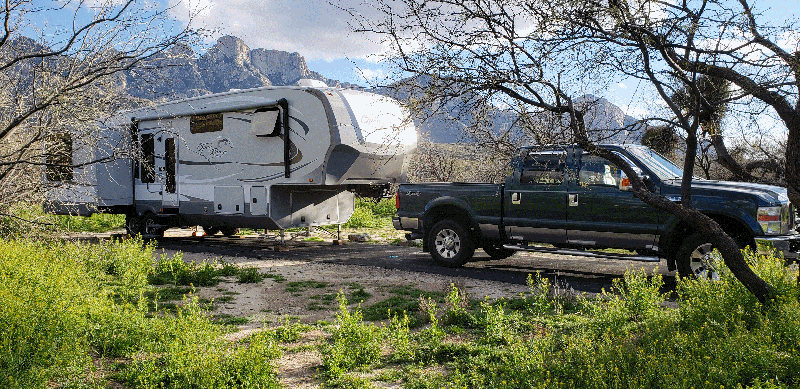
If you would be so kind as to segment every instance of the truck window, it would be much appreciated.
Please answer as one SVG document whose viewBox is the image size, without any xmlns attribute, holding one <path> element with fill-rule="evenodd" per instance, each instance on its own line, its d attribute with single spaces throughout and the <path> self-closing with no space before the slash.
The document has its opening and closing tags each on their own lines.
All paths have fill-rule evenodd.
<svg viewBox="0 0 800 389">
<path fill-rule="evenodd" d="M 50 137 L 50 151 L 46 156 L 46 178 L 50 181 L 69 181 L 73 179 L 73 144 L 71 136 L 67 133 L 60 133 Z"/>
<path fill-rule="evenodd" d="M 223 113 L 212 113 L 214 114 L 198 115 L 194 115 L 190 117 L 190 132 L 193 134 L 222 131 L 223 127 Z"/>
<path fill-rule="evenodd" d="M 584 154 L 581 159 L 580 169 L 578 177 L 580 185 L 585 186 L 604 186 L 619 187 L 622 181 L 623 175 L 621 170 L 615 165 L 603 158 L 592 155 Z"/>
<path fill-rule="evenodd" d="M 525 184 L 558 185 L 564 183 L 564 173 L 566 165 L 566 152 L 555 151 L 557 152 L 544 152 L 530 153 L 523 161 L 520 179 L 520 183 Z"/>
</svg>

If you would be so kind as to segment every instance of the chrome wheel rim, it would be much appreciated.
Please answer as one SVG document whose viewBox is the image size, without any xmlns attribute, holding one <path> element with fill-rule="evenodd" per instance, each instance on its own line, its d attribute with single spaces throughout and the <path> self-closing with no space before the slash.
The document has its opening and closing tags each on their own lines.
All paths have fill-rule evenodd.
<svg viewBox="0 0 800 389">
<path fill-rule="evenodd" d="M 450 259 L 456 256 L 460 251 L 461 244 L 459 236 L 454 230 L 448 229 L 441 229 L 435 237 L 435 248 L 438 254 L 444 258 Z"/>
<path fill-rule="evenodd" d="M 697 247 L 690 255 L 690 268 L 695 277 L 713 280 L 719 280 L 719 275 L 716 269 L 714 268 L 712 258 L 713 247 L 711 243 L 706 243 Z"/>
</svg>

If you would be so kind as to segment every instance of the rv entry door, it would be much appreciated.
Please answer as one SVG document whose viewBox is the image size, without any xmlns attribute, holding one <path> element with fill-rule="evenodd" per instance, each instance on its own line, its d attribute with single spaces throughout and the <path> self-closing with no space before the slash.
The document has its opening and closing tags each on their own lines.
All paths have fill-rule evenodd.
<svg viewBox="0 0 800 389">
<path fill-rule="evenodd" d="M 177 184 L 177 140 L 175 136 L 161 128 L 144 128 L 140 129 L 139 138 L 140 160 L 136 167 L 135 180 L 136 199 L 138 203 L 145 204 L 154 212 L 164 207 L 178 207 Z"/>
<path fill-rule="evenodd" d="M 176 138 L 170 134 L 169 137 L 165 137 L 163 142 L 164 148 L 164 160 L 163 183 L 162 202 L 163 206 L 171 208 L 178 207 L 177 176 L 177 151 Z"/>
</svg>

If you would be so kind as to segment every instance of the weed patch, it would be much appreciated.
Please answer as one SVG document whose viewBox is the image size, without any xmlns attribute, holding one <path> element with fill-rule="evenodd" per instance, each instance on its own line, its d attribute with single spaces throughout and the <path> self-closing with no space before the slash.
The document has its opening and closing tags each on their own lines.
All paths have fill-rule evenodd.
<svg viewBox="0 0 800 389">
<path fill-rule="evenodd" d="M 263 281 L 267 276 L 261 273 L 257 268 L 249 267 L 251 268 L 244 268 L 239 270 L 238 275 L 237 281 L 240 283 L 259 283 Z"/>
</svg>

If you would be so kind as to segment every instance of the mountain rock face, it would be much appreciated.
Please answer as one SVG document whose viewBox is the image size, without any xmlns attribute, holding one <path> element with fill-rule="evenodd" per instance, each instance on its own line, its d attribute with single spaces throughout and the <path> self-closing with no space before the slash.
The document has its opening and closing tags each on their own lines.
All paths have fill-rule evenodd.
<svg viewBox="0 0 800 389">
<path fill-rule="evenodd" d="M 358 87 L 354 85 L 327 78 L 309 69 L 303 56 L 299 54 L 276 50 L 258 49 L 251 50 L 241 39 L 233 36 L 223 36 L 217 40 L 216 44 L 200 56 L 187 46 L 176 46 L 165 52 L 153 57 L 143 67 L 130 71 L 126 76 L 127 90 L 134 97 L 156 100 L 161 100 L 192 97 L 210 93 L 224 92 L 233 89 L 246 89 L 274 85 L 293 85 L 300 79 L 315 79 L 334 87 Z"/>
</svg>

